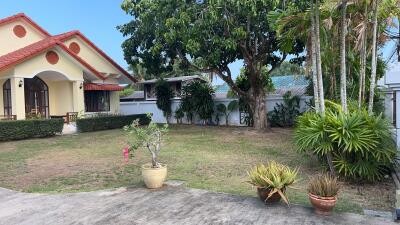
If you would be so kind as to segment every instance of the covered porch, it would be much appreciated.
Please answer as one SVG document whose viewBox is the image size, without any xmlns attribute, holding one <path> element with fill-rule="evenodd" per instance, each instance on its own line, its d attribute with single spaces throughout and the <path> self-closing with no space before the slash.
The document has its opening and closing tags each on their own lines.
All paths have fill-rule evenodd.
<svg viewBox="0 0 400 225">
<path fill-rule="evenodd" d="M 43 71 L 31 78 L 15 77 L 0 80 L 1 88 L 0 95 L 0 106 L 3 110 L 3 118 L 7 119 L 27 119 L 40 118 L 65 117 L 69 114 L 76 114 L 84 110 L 83 89 L 83 81 L 69 80 L 68 77 L 59 72 L 53 71 Z"/>
<path fill-rule="evenodd" d="M 66 123 L 68 123 L 75 120 L 79 114 L 102 112 L 113 112 L 119 110 L 119 104 L 115 105 L 115 99 L 119 99 L 117 92 L 123 88 L 119 86 L 111 84 L 94 84 L 80 80 L 71 80 L 65 75 L 59 72 L 53 71 L 43 71 L 31 78 L 15 77 L 0 80 L 0 109 L 3 109 L 0 113 L 0 119 L 13 120 L 43 118 L 63 118 Z"/>
</svg>

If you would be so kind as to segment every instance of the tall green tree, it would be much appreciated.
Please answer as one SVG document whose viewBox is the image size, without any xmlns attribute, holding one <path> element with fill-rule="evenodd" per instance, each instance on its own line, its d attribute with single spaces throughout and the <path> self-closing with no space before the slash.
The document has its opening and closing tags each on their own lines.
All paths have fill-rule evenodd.
<svg viewBox="0 0 400 225">
<path fill-rule="evenodd" d="M 265 98 L 264 79 L 261 73 L 263 67 L 267 66 L 269 74 L 277 68 L 291 53 L 297 58 L 304 48 L 303 44 L 297 39 L 290 48 L 283 48 L 277 40 L 273 24 L 268 21 L 268 13 L 286 8 L 297 7 L 298 1 L 284 2 L 277 0 L 210 0 L 206 1 L 190 0 L 185 1 L 179 0 L 125 0 L 121 6 L 126 12 L 133 17 L 132 21 L 118 28 L 127 39 L 123 44 L 125 58 L 129 64 L 144 63 L 150 72 L 155 74 L 172 70 L 172 66 L 177 57 L 188 68 L 203 72 L 214 73 L 227 83 L 235 93 L 247 101 L 254 119 L 253 128 L 260 130 L 265 129 L 267 125 L 267 116 Z M 241 90 L 234 82 L 229 64 L 242 59 L 247 72 L 246 75 L 250 83 L 250 89 L 246 92 Z"/>
</svg>

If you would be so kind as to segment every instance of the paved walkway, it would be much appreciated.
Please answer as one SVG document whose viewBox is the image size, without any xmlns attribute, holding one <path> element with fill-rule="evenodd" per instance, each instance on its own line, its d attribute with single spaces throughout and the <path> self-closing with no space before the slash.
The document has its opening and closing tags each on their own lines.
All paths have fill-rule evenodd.
<svg viewBox="0 0 400 225">
<path fill-rule="evenodd" d="M 138 224 L 158 225 L 163 224 L 257 224 L 283 224 L 287 225 L 300 224 L 360 224 L 367 225 L 396 224 L 386 219 L 371 217 L 348 213 L 334 215 L 330 217 L 317 216 L 308 208 L 297 206 L 286 207 L 282 206 L 266 206 L 256 198 L 248 197 L 243 197 L 194 189 L 189 189 L 181 187 L 167 187 L 160 190 L 152 191 L 143 188 L 133 189 L 119 189 L 111 191 L 100 191 L 84 193 L 60 194 L 33 194 L 16 192 L 0 188 L 0 224 L 10 225 L 15 224 Z"/>
</svg>

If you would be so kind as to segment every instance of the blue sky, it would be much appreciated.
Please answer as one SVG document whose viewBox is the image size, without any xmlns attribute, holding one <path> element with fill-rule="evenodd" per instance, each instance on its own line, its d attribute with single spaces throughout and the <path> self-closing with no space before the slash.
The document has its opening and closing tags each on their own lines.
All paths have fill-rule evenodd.
<svg viewBox="0 0 400 225">
<path fill-rule="evenodd" d="M 29 0 L 0 0 L 1 4 L 0 11 L 0 18 L 7 17 L 22 12 L 26 14 L 46 30 L 52 34 L 57 34 L 73 30 L 79 30 L 118 63 L 125 68 L 128 66 L 124 59 L 121 47 L 124 38 L 116 28 L 116 26 L 127 22 L 133 18 L 127 15 L 120 7 L 121 0 Z M 239 61 L 230 66 L 233 75 L 236 76 L 239 72 L 242 62 Z M 390 54 L 393 44 L 389 44 L 383 51 L 384 57 Z M 218 78 L 214 83 L 222 83 Z"/>
<path fill-rule="evenodd" d="M 4 18 L 22 12 L 33 19 L 37 23 L 53 35 L 73 30 L 79 30 L 100 48 L 118 63 L 125 68 L 128 66 L 124 59 L 121 47 L 124 38 L 116 28 L 116 26 L 124 24 L 133 18 L 127 15 L 120 7 L 121 0 L 29 0 L 0 0 L 1 4 L 0 11 L 0 18 Z M 238 62 L 231 66 L 232 74 L 238 74 L 242 63 Z M 215 82 L 219 83 L 221 82 L 218 78 Z"/>
</svg>

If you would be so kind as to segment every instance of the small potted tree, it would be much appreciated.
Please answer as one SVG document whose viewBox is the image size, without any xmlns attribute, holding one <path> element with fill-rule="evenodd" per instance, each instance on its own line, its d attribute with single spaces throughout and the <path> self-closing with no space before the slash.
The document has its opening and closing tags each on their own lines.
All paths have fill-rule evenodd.
<svg viewBox="0 0 400 225">
<path fill-rule="evenodd" d="M 142 175 L 145 183 L 147 187 L 153 189 L 162 187 L 167 175 L 167 166 L 158 162 L 158 156 L 160 152 L 161 148 L 161 143 L 163 134 L 167 133 L 168 124 L 161 127 L 151 121 L 148 126 L 144 127 L 140 127 L 139 120 L 135 120 L 132 124 L 124 128 L 128 135 L 128 144 L 130 148 L 129 151 L 130 156 L 133 156 L 134 151 L 140 148 L 146 148 L 150 153 L 152 158 L 152 162 L 142 165 Z"/>
<path fill-rule="evenodd" d="M 339 191 L 340 187 L 336 177 L 331 175 L 325 174 L 323 175 L 319 175 L 311 179 L 309 183 L 308 189 L 310 202 L 314 207 L 316 213 L 322 215 L 330 215 L 332 211 L 336 204 L 337 199 L 337 195 Z"/>
<path fill-rule="evenodd" d="M 248 172 L 250 179 L 249 183 L 256 187 L 259 196 L 261 200 L 267 203 L 272 203 L 280 201 L 282 199 L 286 204 L 290 204 L 285 193 L 286 189 L 291 185 L 295 183 L 296 178 L 298 170 L 296 169 L 294 170 L 289 168 L 289 167 L 274 161 L 270 161 L 265 165 L 259 165 L 255 167 L 249 172 Z"/>
</svg>

